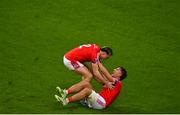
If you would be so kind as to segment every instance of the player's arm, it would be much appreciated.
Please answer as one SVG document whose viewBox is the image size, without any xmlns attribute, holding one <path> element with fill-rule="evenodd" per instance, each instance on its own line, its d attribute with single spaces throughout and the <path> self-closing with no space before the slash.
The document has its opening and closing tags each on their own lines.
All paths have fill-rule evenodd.
<svg viewBox="0 0 180 115">
<path fill-rule="evenodd" d="M 99 68 L 104 76 L 105 77 L 111 82 L 114 82 L 114 79 L 113 78 L 108 71 L 103 65 L 101 62 L 98 62 L 98 64 Z"/>
<path fill-rule="evenodd" d="M 92 70 L 94 75 L 98 80 L 98 81 L 103 83 L 104 85 L 105 83 L 108 88 L 113 88 L 112 84 L 108 81 L 104 79 L 98 69 L 99 69 L 98 64 L 96 63 L 92 63 Z"/>
<path fill-rule="evenodd" d="M 109 81 L 102 72 L 101 74 L 105 80 Z"/>
<path fill-rule="evenodd" d="M 95 76 L 94 75 L 95 80 L 102 84 L 104 84 L 100 79 Z M 101 72 L 100 73 L 105 80 L 108 81 L 109 81 Z"/>
</svg>

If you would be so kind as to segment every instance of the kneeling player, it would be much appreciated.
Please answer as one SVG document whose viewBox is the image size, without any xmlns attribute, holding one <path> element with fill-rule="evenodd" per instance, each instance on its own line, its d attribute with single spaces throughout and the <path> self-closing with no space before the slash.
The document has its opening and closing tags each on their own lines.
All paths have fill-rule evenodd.
<svg viewBox="0 0 180 115">
<path fill-rule="evenodd" d="M 116 80 L 113 84 L 115 86 L 111 89 L 108 89 L 106 85 L 104 85 L 99 93 L 97 93 L 93 90 L 91 85 L 90 83 L 86 81 L 82 81 L 74 85 L 67 90 L 69 90 L 71 90 L 71 93 L 75 92 L 79 92 L 74 95 L 70 97 L 67 98 L 66 96 L 69 94 L 68 91 L 64 89 L 63 91 L 60 87 L 58 87 L 56 88 L 61 95 L 61 97 L 57 95 L 55 95 L 55 98 L 64 105 L 68 105 L 67 104 L 72 102 L 81 100 L 81 103 L 82 101 L 84 106 L 84 104 L 86 105 L 90 108 L 97 109 L 103 109 L 107 107 L 115 100 L 119 93 L 121 88 L 122 88 L 122 82 L 121 82 L 125 77 L 126 79 L 127 74 L 126 70 L 122 67 L 120 67 L 115 69 L 114 70 L 112 76 L 112 77 L 117 79 Z"/>
</svg>

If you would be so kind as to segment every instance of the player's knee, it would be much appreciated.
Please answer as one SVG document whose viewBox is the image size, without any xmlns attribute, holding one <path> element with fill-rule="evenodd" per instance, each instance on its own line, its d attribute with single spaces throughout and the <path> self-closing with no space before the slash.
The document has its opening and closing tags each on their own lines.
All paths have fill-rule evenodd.
<svg viewBox="0 0 180 115">
<path fill-rule="evenodd" d="M 86 81 L 84 81 L 84 87 L 86 88 L 90 88 L 91 86 L 90 82 Z"/>
<path fill-rule="evenodd" d="M 89 95 L 91 94 L 92 90 L 93 89 L 88 88 L 84 88 L 86 94 Z"/>
<path fill-rule="evenodd" d="M 88 73 L 87 76 L 88 78 L 92 79 L 93 75 L 90 73 Z"/>
<path fill-rule="evenodd" d="M 85 76 L 84 74 L 86 81 L 90 82 L 93 76 L 91 73 L 87 73 Z"/>
</svg>

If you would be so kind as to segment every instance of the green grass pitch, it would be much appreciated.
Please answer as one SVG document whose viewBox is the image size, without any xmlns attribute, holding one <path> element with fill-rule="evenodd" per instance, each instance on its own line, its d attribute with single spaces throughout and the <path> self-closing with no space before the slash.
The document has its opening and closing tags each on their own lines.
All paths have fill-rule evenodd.
<svg viewBox="0 0 180 115">
<path fill-rule="evenodd" d="M 0 113 L 180 113 L 180 51 L 180 0 L 0 0 Z M 55 101 L 54 94 L 56 93 L 55 88 L 58 85 L 64 88 L 68 87 L 80 81 L 81 77 L 67 70 L 62 62 L 62 58 L 65 53 L 76 46 L 88 43 L 95 43 L 104 46 L 104 45 L 112 47 L 114 54 L 110 59 L 103 61 L 104 65 L 111 71 L 118 66 L 124 66 L 128 71 L 128 77 L 124 82 L 124 86 L 117 100 L 108 108 L 104 110 L 94 110 L 85 108 L 78 103 L 72 103 L 65 107 L 63 107 Z M 93 86 L 99 90 L 100 86 L 93 80 Z"/>
</svg>

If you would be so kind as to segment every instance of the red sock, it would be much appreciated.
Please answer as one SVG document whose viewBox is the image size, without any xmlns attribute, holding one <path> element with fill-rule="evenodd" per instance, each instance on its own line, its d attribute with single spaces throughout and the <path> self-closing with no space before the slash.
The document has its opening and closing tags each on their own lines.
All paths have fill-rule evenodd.
<svg viewBox="0 0 180 115">
<path fill-rule="evenodd" d="M 73 100 L 72 97 L 68 97 L 70 98 L 67 98 L 67 102 L 69 103 L 74 101 Z"/>
<path fill-rule="evenodd" d="M 72 92 L 72 90 L 68 89 L 67 90 L 67 94 L 73 93 Z"/>
</svg>

